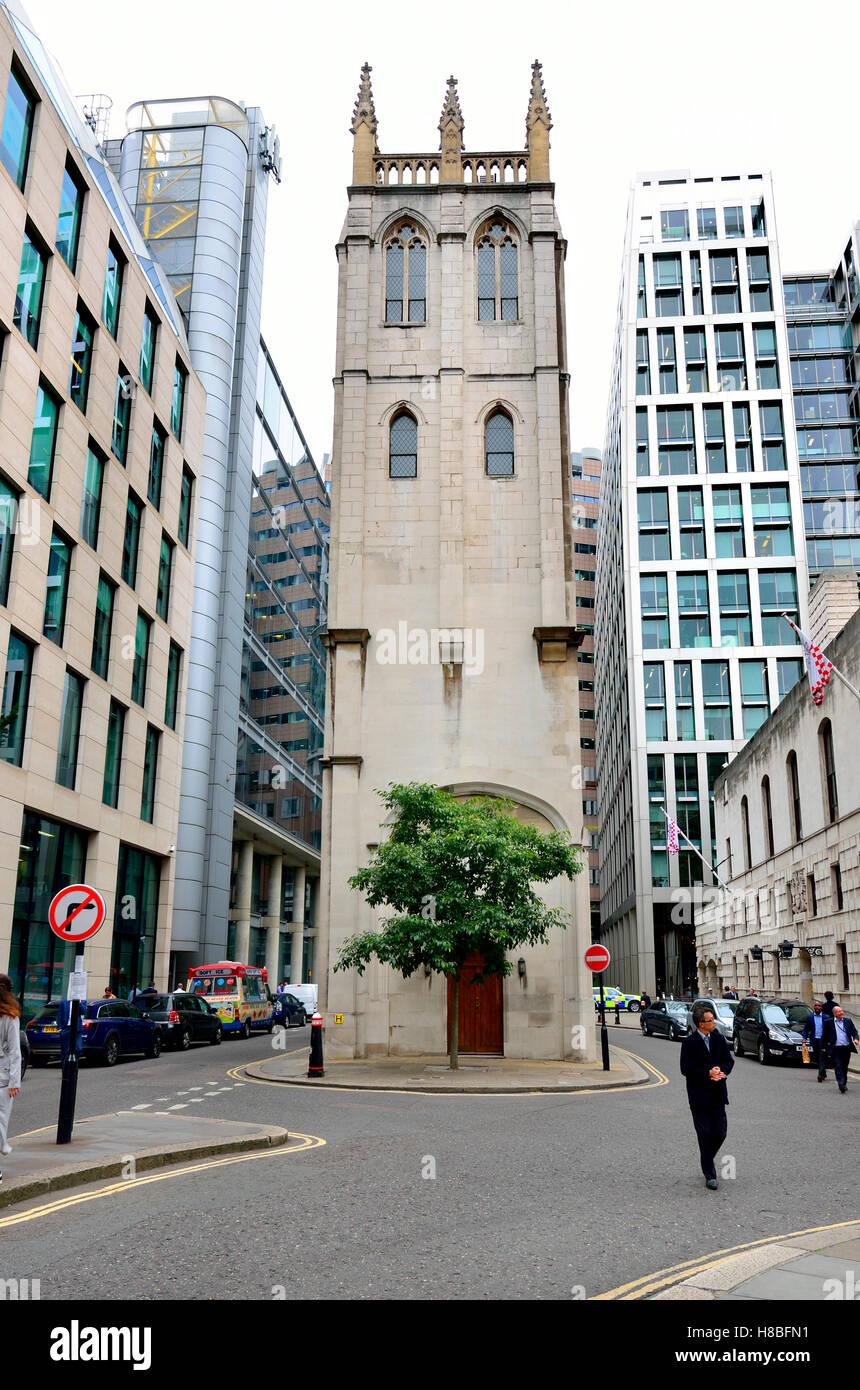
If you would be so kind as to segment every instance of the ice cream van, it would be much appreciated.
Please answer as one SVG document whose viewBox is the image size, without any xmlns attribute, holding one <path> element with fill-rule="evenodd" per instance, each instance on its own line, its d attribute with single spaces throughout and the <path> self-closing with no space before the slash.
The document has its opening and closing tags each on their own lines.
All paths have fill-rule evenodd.
<svg viewBox="0 0 860 1390">
<path fill-rule="evenodd" d="M 274 1023 L 274 1009 L 269 994 L 266 968 L 248 966 L 238 962 L 222 961 L 189 969 L 187 988 L 188 993 L 202 996 L 221 1019 L 224 1031 L 248 1038 L 253 1030 L 264 1030 L 271 1033 Z"/>
</svg>

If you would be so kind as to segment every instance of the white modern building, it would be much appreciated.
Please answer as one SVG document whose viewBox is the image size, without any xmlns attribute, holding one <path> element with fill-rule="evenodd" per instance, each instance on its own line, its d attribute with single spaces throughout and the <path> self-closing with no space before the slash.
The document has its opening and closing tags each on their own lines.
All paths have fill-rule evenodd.
<svg viewBox="0 0 860 1390">
<path fill-rule="evenodd" d="M 711 873 L 682 838 L 679 855 L 668 855 L 664 805 L 709 866 L 719 861 L 712 788 L 728 759 L 748 740 L 799 677 L 798 647 L 782 613 L 805 620 L 807 575 L 789 352 L 771 182 L 767 173 L 674 172 L 639 176 L 630 192 L 602 478 L 595 631 L 595 699 L 600 810 L 601 938 L 612 952 L 619 986 L 679 991 L 695 977 L 694 929 L 697 906 Z"/>
</svg>

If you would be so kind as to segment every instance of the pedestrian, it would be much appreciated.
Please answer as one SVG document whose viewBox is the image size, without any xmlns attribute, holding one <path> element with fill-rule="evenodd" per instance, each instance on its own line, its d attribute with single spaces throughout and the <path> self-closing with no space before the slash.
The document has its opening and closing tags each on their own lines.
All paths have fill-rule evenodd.
<svg viewBox="0 0 860 1390">
<path fill-rule="evenodd" d="M 835 1005 L 834 995 L 832 991 L 828 990 L 824 992 L 824 999 L 825 1001 L 822 1007 L 822 1012 L 827 1016 L 833 1017 Z"/>
<path fill-rule="evenodd" d="M 182 993 L 186 992 L 181 982 L 177 982 L 174 988 L 174 993 Z"/>
<path fill-rule="evenodd" d="M 755 988 L 749 988 L 748 992 L 746 997 L 758 997 Z"/>
<path fill-rule="evenodd" d="M 844 1094 L 847 1090 L 848 1068 L 851 1054 L 857 1054 L 856 1044 L 860 1036 L 853 1021 L 844 1015 L 844 1010 L 837 1003 L 834 1007 L 832 1016 L 825 1025 L 824 1035 L 840 1092 Z"/>
<path fill-rule="evenodd" d="M 641 996 L 641 1012 L 651 1007 L 651 998 L 644 990 Z"/>
<path fill-rule="evenodd" d="M 20 1089 L 21 1073 L 20 1021 L 22 1009 L 12 990 L 12 981 L 8 975 L 0 974 L 0 1155 L 8 1155 L 11 1151 L 8 1141 L 8 1133 L 12 1104 Z"/>
<path fill-rule="evenodd" d="M 726 1079 L 735 1064 L 725 1039 L 716 1029 L 714 1013 L 705 1003 L 695 1003 L 692 1010 L 693 1031 L 681 1041 L 680 1069 L 686 1080 L 687 1094 L 699 1146 L 701 1167 L 708 1189 L 715 1190 L 718 1186 L 714 1159 L 725 1140 L 727 1132 L 726 1107 L 729 1103 Z"/>
<path fill-rule="evenodd" d="M 105 989 L 103 996 L 103 999 L 115 999 L 116 996 L 108 985 Z"/>
<path fill-rule="evenodd" d="M 818 1069 L 818 1083 L 827 1080 L 827 1047 L 823 1039 L 827 1017 L 823 1012 L 821 1000 L 814 1000 L 813 1009 L 808 1015 L 803 1027 L 802 1038 L 810 1046 L 812 1058 Z"/>
</svg>

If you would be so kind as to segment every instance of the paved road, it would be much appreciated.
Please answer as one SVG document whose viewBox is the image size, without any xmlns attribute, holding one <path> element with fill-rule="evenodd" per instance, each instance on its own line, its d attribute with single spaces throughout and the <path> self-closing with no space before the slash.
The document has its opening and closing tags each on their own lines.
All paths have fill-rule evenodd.
<svg viewBox="0 0 860 1390">
<path fill-rule="evenodd" d="M 589 1095 L 516 1097 L 429 1097 L 421 1095 L 309 1091 L 238 1081 L 227 1070 L 270 1054 L 266 1036 L 81 1075 L 80 1115 L 138 1106 L 189 1105 L 189 1113 L 247 1117 L 323 1137 L 326 1146 L 304 1154 L 252 1157 L 166 1178 L 5 1229 L 1 1213 L 3 1277 L 40 1277 L 43 1300 L 80 1296 L 73 1255 L 95 1244 L 100 1257 L 87 1282 L 90 1296 L 111 1298 L 266 1299 L 282 1289 L 287 1298 L 385 1298 L 570 1299 L 578 1288 L 588 1297 L 693 1256 L 762 1237 L 859 1217 L 856 1149 L 860 1083 L 841 1096 L 832 1080 L 820 1086 L 809 1072 L 738 1059 L 730 1083 L 729 1138 L 724 1152 L 736 1160 L 736 1177 L 711 1194 L 704 1187 L 678 1063 L 679 1044 L 626 1031 L 616 1040 L 666 1073 L 669 1084 Z M 15 1110 L 13 1133 L 54 1119 L 58 1079 L 53 1069 L 32 1074 Z M 307 1032 L 293 1031 L 289 1046 L 306 1045 Z M 205 1087 L 205 1100 L 193 1105 L 196 1085 Z"/>
</svg>

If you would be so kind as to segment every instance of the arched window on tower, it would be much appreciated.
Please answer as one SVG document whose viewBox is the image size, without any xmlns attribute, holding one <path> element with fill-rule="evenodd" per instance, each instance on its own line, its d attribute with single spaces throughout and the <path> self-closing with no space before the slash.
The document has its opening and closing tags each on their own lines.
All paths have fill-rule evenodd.
<svg viewBox="0 0 860 1390">
<path fill-rule="evenodd" d="M 517 320 L 519 316 L 518 285 L 518 248 L 515 234 L 510 224 L 494 219 L 477 237 L 478 317 L 479 321 Z"/>
<path fill-rule="evenodd" d="M 498 409 L 487 418 L 485 432 L 486 474 L 491 477 L 507 477 L 514 475 L 514 432 L 512 420 L 505 411 Z"/>
<path fill-rule="evenodd" d="M 386 242 L 386 297 L 385 320 L 386 324 L 420 323 L 426 320 L 426 243 L 411 224 L 405 223 L 396 228 Z"/>
<path fill-rule="evenodd" d="M 393 478 L 413 478 L 417 476 L 417 422 L 412 415 L 405 411 L 396 415 L 391 422 L 389 432 L 389 476 Z"/>
</svg>

